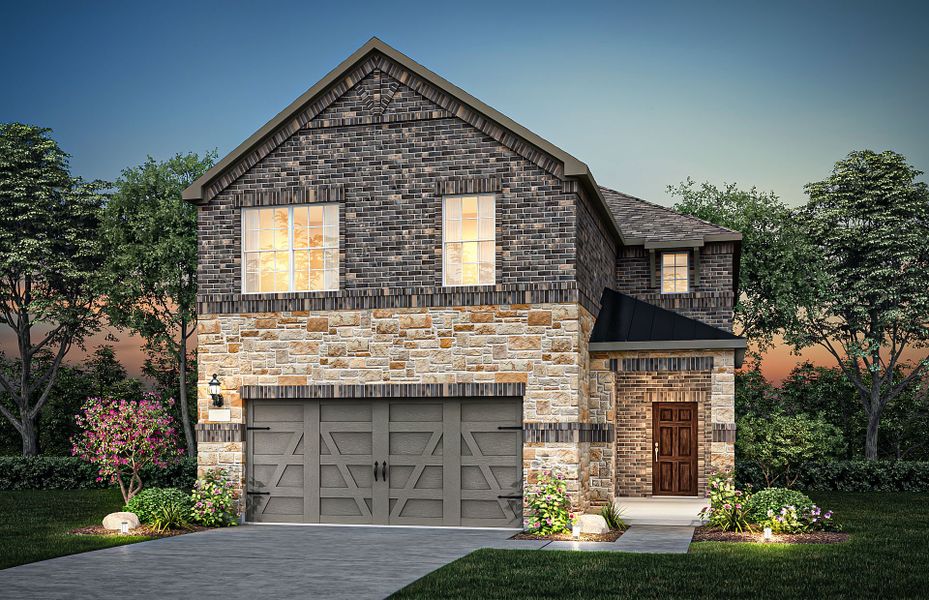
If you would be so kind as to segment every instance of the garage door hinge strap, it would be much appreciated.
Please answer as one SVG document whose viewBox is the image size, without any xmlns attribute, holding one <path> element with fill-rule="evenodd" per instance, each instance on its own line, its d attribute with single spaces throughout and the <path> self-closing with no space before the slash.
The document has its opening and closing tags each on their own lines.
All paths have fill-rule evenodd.
<svg viewBox="0 0 929 600">
<path fill-rule="evenodd" d="M 250 426 L 245 429 L 249 431 L 254 430 L 269 430 L 272 428 L 268 426 L 264 427 L 260 427 Z"/>
<path fill-rule="evenodd" d="M 523 428 L 522 426 L 518 425 L 516 426 L 498 426 L 497 430 L 522 430 Z"/>
<path fill-rule="evenodd" d="M 252 495 L 270 495 L 270 492 L 246 492 L 247 494 Z"/>
<path fill-rule="evenodd" d="M 500 499 L 522 499 L 523 495 L 519 494 L 521 495 L 498 495 L 497 498 Z"/>
</svg>

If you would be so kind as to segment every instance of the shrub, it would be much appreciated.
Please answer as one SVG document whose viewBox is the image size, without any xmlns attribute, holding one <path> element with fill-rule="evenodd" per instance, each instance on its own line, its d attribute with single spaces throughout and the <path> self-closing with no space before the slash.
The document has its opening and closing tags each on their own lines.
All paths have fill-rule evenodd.
<svg viewBox="0 0 929 600">
<path fill-rule="evenodd" d="M 736 488 L 732 474 L 728 472 L 712 474 L 708 479 L 708 485 L 710 505 L 700 511 L 700 517 L 707 521 L 709 525 L 725 531 L 737 531 L 752 530 L 747 515 L 747 504 L 752 497 L 749 493 Z"/>
<path fill-rule="evenodd" d="M 184 519 L 189 518 L 189 514 L 192 507 L 192 500 L 190 495 L 181 490 L 174 488 L 145 488 L 126 503 L 124 509 L 137 515 L 142 523 L 151 523 L 156 513 L 163 507 L 167 505 L 175 505 L 185 512 Z"/>
<path fill-rule="evenodd" d="M 766 487 L 771 487 L 779 481 L 788 488 L 796 483 L 803 465 L 811 461 L 830 457 L 842 447 L 843 439 L 840 431 L 820 417 L 812 417 L 804 414 L 786 415 L 777 413 L 761 417 L 747 416 L 739 419 L 737 427 L 739 434 L 736 441 L 737 454 L 747 463 L 756 465 L 763 476 Z"/>
<path fill-rule="evenodd" d="M 779 513 L 782 508 L 792 506 L 802 511 L 811 509 L 814 505 L 812 500 L 801 492 L 783 488 L 769 488 L 760 491 L 751 496 L 748 502 L 747 518 L 754 523 L 760 523 L 768 518 L 768 511 Z"/>
<path fill-rule="evenodd" d="M 574 517 L 566 490 L 566 485 L 563 474 L 550 471 L 545 471 L 532 491 L 528 493 L 526 498 L 528 528 L 531 532 L 541 535 L 561 533 L 569 531 Z"/>
<path fill-rule="evenodd" d="M 183 500 L 173 499 L 167 501 L 156 508 L 152 513 L 150 522 L 154 530 L 161 533 L 173 529 L 189 528 L 188 520 L 190 515 L 190 498 L 185 495 Z"/>
<path fill-rule="evenodd" d="M 863 492 L 882 491 L 929 492 L 929 462 L 907 461 L 824 461 L 805 464 L 799 470 L 794 487 L 811 491 L 854 491 Z M 764 484 L 764 475 L 756 465 L 741 462 L 737 465 L 739 483 Z"/>
<path fill-rule="evenodd" d="M 227 472 L 223 469 L 214 469 L 209 471 L 195 483 L 191 498 L 193 503 L 191 514 L 194 521 L 203 525 L 213 527 L 237 525 L 237 518 L 236 501 L 238 497 L 235 491 L 233 482 L 226 479 Z"/>
<path fill-rule="evenodd" d="M 617 509 L 613 503 L 605 504 L 601 509 L 600 514 L 604 519 L 610 530 L 624 530 L 628 528 L 622 517 L 623 511 Z"/>
<path fill-rule="evenodd" d="M 17 456 L 0 456 L 0 490 L 49 489 L 94 489 L 111 487 L 109 481 L 105 480 L 100 481 L 97 469 L 91 464 L 76 457 L 44 456 L 25 457 Z M 140 478 L 148 485 L 160 487 L 174 487 L 184 490 L 192 489 L 196 476 L 197 467 L 196 459 L 186 457 L 162 469 L 154 465 L 147 465 L 139 471 Z"/>
<path fill-rule="evenodd" d="M 831 511 L 824 512 L 816 505 L 802 509 L 792 505 L 783 506 L 780 510 L 768 510 L 766 516 L 760 523 L 764 527 L 770 527 L 775 533 L 801 533 L 813 531 L 834 531 L 840 528 L 834 519 Z"/>
<path fill-rule="evenodd" d="M 73 439 L 72 454 L 97 466 L 100 480 L 106 479 L 118 485 L 126 503 L 143 488 L 139 470 L 147 463 L 162 468 L 177 460 L 182 451 L 177 447 L 175 430 L 172 418 L 157 394 L 147 393 L 141 401 L 113 400 L 90 398 L 86 401 L 80 414 L 76 415 L 75 420 L 83 433 Z M 168 400 L 167 406 L 173 405 L 173 400 Z"/>
</svg>

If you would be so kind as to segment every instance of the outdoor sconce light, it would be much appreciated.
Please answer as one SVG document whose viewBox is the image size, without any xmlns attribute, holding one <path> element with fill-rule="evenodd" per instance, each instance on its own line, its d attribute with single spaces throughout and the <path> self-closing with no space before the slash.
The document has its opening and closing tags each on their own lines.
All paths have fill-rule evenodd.
<svg viewBox="0 0 929 600">
<path fill-rule="evenodd" d="M 216 374 L 214 373 L 211 380 L 208 382 L 209 394 L 212 396 L 213 406 L 218 408 L 223 406 L 223 399 L 221 393 L 221 386 Z"/>
<path fill-rule="evenodd" d="M 126 521 L 122 521 L 120 525 L 120 532 L 123 536 L 124 535 L 128 534 L 129 530 L 129 523 Z"/>
<path fill-rule="evenodd" d="M 770 541 L 772 538 L 772 531 L 771 527 L 765 527 L 763 530 L 763 539 L 766 541 Z"/>
<path fill-rule="evenodd" d="M 579 522 L 575 522 L 572 526 L 572 535 L 575 540 L 577 540 L 580 538 L 582 527 Z"/>
</svg>

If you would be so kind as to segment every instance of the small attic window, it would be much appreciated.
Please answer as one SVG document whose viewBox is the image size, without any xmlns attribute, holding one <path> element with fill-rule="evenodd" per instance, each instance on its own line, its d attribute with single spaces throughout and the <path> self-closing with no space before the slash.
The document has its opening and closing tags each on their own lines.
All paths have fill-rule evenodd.
<svg viewBox="0 0 929 600">
<path fill-rule="evenodd" d="M 668 294 L 687 293 L 689 290 L 689 252 L 667 252 L 662 254 L 661 267 L 661 294 Z"/>
</svg>

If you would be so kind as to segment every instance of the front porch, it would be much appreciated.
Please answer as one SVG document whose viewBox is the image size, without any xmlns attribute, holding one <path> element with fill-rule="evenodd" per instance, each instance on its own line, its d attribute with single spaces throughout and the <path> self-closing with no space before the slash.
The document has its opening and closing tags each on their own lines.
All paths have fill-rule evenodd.
<svg viewBox="0 0 929 600">
<path fill-rule="evenodd" d="M 616 497 L 613 502 L 615 507 L 620 513 L 623 520 L 629 525 L 697 526 L 704 524 L 699 516 L 699 511 L 708 505 L 708 499 L 700 497 Z"/>
</svg>

